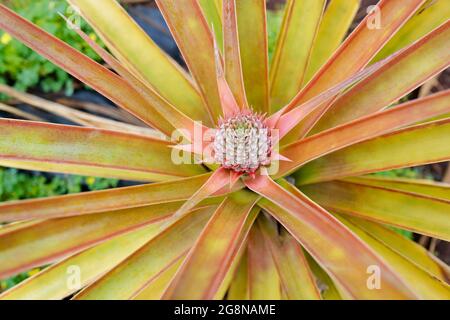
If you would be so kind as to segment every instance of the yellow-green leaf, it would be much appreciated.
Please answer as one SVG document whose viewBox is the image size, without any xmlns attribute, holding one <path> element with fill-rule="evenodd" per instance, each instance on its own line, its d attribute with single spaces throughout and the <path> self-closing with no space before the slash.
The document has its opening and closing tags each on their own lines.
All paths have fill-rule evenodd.
<svg viewBox="0 0 450 320">
<path fill-rule="evenodd" d="M 402 228 L 446 240 L 450 240 L 450 201 L 435 199 L 420 195 L 376 187 L 341 181 L 332 181 L 304 186 L 300 189 L 304 192 L 316 202 L 330 210 L 357 216 Z"/>
<path fill-rule="evenodd" d="M 388 178 L 370 175 L 366 176 L 345 178 L 344 181 L 347 181 L 372 186 L 376 186 L 384 188 L 396 190 L 428 196 L 432 198 L 440 199 L 450 201 L 450 184 L 446 183 L 423 179 L 399 178 Z"/>
<path fill-rule="evenodd" d="M 78 166 L 98 169 L 98 173 L 93 176 L 103 175 L 103 172 L 107 172 L 109 176 L 115 176 L 126 179 L 128 175 L 122 174 L 124 171 L 133 172 L 135 180 L 165 180 L 169 178 L 188 176 L 206 172 L 199 165 L 187 164 L 176 164 L 171 157 L 172 153 L 171 144 L 167 141 L 136 135 L 99 129 L 6 119 L 0 119 L 0 160 L 37 163 L 43 164 L 41 170 L 46 171 L 48 164 L 54 164 L 55 169 L 60 172 L 66 172 L 67 168 L 71 168 L 71 173 L 77 173 Z M 137 178 L 139 173 L 142 175 L 142 179 Z"/>
<path fill-rule="evenodd" d="M 264 236 L 259 226 L 255 225 L 250 231 L 248 245 L 248 281 L 249 299 L 254 300 L 281 300 L 281 285 L 276 266 L 268 247 L 264 240 Z"/>
<path fill-rule="evenodd" d="M 405 257 L 411 262 L 426 271 L 433 276 L 444 282 L 448 282 L 448 277 L 449 268 L 445 263 L 441 261 L 430 252 L 416 242 L 378 223 L 352 216 L 347 216 L 346 219 L 352 222 L 372 236 L 400 255 Z"/>
<path fill-rule="evenodd" d="M 212 31 L 202 13 L 200 5 L 196 0 L 185 0 L 181 1 L 173 0 L 157 0 L 158 6 L 166 21 L 190 71 L 197 85 L 206 104 L 211 119 L 216 120 L 221 116 L 222 112 L 216 78 L 216 72 L 214 46 Z"/>
<path fill-rule="evenodd" d="M 371 62 L 376 62 L 405 47 L 428 33 L 450 19 L 450 7 L 446 0 L 428 0 L 417 12 L 394 36 L 383 48 Z"/>
<path fill-rule="evenodd" d="M 450 299 L 450 288 L 445 284 L 411 263 L 406 259 L 387 247 L 382 243 L 373 238 L 355 225 L 338 216 L 342 222 L 356 234 L 380 256 L 384 259 L 411 290 L 420 299 L 427 299 L 446 300 Z M 380 290 L 382 288 L 385 276 L 381 271 L 379 274 L 380 280 L 378 289 L 376 279 L 372 284 L 374 290 Z M 368 273 L 373 277 L 377 276 L 377 270 L 380 271 L 379 266 L 375 265 L 371 265 L 372 269 Z M 368 286 L 370 282 L 368 279 Z"/>
<path fill-rule="evenodd" d="M 82 15 L 96 31 L 116 57 L 135 74 L 152 86 L 166 99 L 186 114 L 195 120 L 202 120 L 207 124 L 212 124 L 204 108 L 201 96 L 193 84 L 191 79 L 180 66 L 162 51 L 115 0 L 69 0 L 73 5 L 80 9 Z"/>
<path fill-rule="evenodd" d="M 288 103 L 297 94 L 301 87 L 304 79 L 313 44 L 326 2 L 325 0 L 305 0 L 299 1 L 293 0 L 289 0 L 286 5 L 283 21 L 270 70 L 270 84 L 271 112 L 277 111 Z"/>
<path fill-rule="evenodd" d="M 122 235 L 74 255 L 43 270 L 35 276 L 23 282 L 1 295 L 0 299 L 13 300 L 43 300 L 62 299 L 77 291 L 94 280 L 113 267 L 148 241 L 160 231 L 161 223 L 156 223 L 133 232 Z"/>
<path fill-rule="evenodd" d="M 316 38 L 311 52 L 310 59 L 303 82 L 305 86 L 309 81 L 319 69 L 332 55 L 339 46 L 345 37 L 358 10 L 360 0 L 332 0 L 328 5 L 319 26 Z"/>
<path fill-rule="evenodd" d="M 380 111 L 395 102 L 450 65 L 450 21 L 449 21 L 409 47 L 392 61 L 385 65 L 349 90 L 332 105 L 316 125 L 311 134 L 342 124 L 366 115 Z"/>
<path fill-rule="evenodd" d="M 258 196 L 249 192 L 241 191 L 236 194 L 228 196 L 217 209 L 194 245 L 176 276 L 167 289 L 164 295 L 164 299 L 211 299 L 215 296 L 229 269 L 239 249 L 245 241 L 246 237 L 240 235 L 243 232 L 247 233 L 249 228 L 244 228 L 247 219 L 254 220 L 257 210 L 251 214 L 252 209 L 258 199 Z"/>
<path fill-rule="evenodd" d="M 178 258 L 186 253 L 192 245 L 215 208 L 207 208 L 195 211 L 176 221 L 165 229 L 157 236 L 149 241 L 138 250 L 105 275 L 77 295 L 76 299 L 90 300 L 93 299 L 129 299 L 140 292 L 149 283 L 161 273 L 169 268 L 178 261 Z"/>
<path fill-rule="evenodd" d="M 269 112 L 269 92 L 268 69 L 268 43 L 266 25 L 266 6 L 265 1 L 255 0 L 238 1 L 236 3 L 239 40 L 244 82 L 249 106 L 256 111 Z"/>
<path fill-rule="evenodd" d="M 34 267 L 44 265 L 78 252 L 108 239 L 160 221 L 167 218 L 177 210 L 181 203 L 173 203 L 146 207 L 137 209 L 129 209 L 95 214 L 42 221 L 0 235 L 0 279 Z"/>
<path fill-rule="evenodd" d="M 450 144 L 443 141 L 443 137 L 450 137 L 450 118 L 438 121 L 424 124 L 396 131 L 340 150 L 308 163 L 299 170 L 296 174 L 297 183 L 302 184 L 312 183 L 331 180 L 344 177 L 355 176 L 368 173 L 388 170 L 398 168 L 407 167 L 450 160 Z"/>
</svg>

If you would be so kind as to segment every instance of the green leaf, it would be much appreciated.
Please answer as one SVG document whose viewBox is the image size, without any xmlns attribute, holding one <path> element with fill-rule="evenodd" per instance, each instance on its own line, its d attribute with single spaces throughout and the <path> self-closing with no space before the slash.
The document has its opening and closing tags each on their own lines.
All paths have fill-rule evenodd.
<svg viewBox="0 0 450 320">
<path fill-rule="evenodd" d="M 230 284 L 230 287 L 227 294 L 227 300 L 249 300 L 248 283 L 248 254 L 246 249 L 242 256 L 236 271 L 232 280 Z"/>
<path fill-rule="evenodd" d="M 222 7 L 218 7 L 216 1 L 206 0 L 199 0 L 199 3 L 202 9 L 203 14 L 207 21 L 209 26 L 213 27 L 214 34 L 220 49 L 223 53 L 223 40 L 224 38 L 222 30 L 222 20 L 221 15 Z"/>
</svg>

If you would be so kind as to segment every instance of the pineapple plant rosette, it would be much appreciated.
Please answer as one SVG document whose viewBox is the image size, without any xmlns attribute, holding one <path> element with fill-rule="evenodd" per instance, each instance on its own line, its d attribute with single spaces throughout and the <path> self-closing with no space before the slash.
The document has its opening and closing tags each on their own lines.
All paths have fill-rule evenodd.
<svg viewBox="0 0 450 320">
<path fill-rule="evenodd" d="M 449 267 L 414 242 L 393 231 L 390 225 L 448 241 L 450 237 L 450 187 L 444 184 L 427 181 L 373 177 L 370 173 L 450 160 L 450 94 L 448 90 L 399 104 L 395 103 L 450 65 L 450 9 L 445 0 L 382 0 L 346 38 L 360 1 L 288 0 L 272 63 L 268 62 L 265 0 L 156 1 L 184 58 L 189 73 L 176 64 L 149 39 L 117 2 L 110 0 L 69 0 L 103 40 L 110 51 L 103 50 L 68 18 L 68 23 L 109 65 L 107 69 L 0 5 L 0 28 L 148 124 L 152 129 L 142 129 L 96 118 L 81 127 L 0 118 L 0 165 L 28 169 L 134 180 L 148 183 L 130 187 L 0 204 L 0 216 L 0 279 L 41 265 L 51 265 L 0 296 L 4 299 L 61 299 L 72 295 L 76 299 L 449 299 Z"/>
</svg>

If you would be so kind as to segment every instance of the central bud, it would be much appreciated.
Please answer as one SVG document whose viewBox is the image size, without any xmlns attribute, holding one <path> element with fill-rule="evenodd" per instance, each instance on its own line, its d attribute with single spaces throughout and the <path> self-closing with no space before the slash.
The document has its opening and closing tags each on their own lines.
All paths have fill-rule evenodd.
<svg viewBox="0 0 450 320">
<path fill-rule="evenodd" d="M 271 147 L 270 130 L 264 122 L 262 116 L 252 113 L 247 114 L 241 114 L 227 119 L 220 122 L 219 127 L 216 131 L 214 142 L 214 159 L 224 167 L 240 173 L 247 173 L 252 174 L 261 166 L 270 165 Z"/>
</svg>

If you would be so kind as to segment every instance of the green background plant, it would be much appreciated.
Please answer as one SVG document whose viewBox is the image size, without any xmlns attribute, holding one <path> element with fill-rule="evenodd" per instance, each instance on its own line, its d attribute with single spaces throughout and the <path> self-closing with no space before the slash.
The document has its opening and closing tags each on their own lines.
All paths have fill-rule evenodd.
<svg viewBox="0 0 450 320">
<path fill-rule="evenodd" d="M 32 174 L 32 173 L 18 171 L 18 169 L 0 168 L 0 201 L 5 201 L 45 197 L 85 191 L 91 191 L 104 189 L 117 186 L 119 180 L 101 178 L 85 177 L 73 175 L 60 175 L 49 177 L 39 173 Z"/>
</svg>

